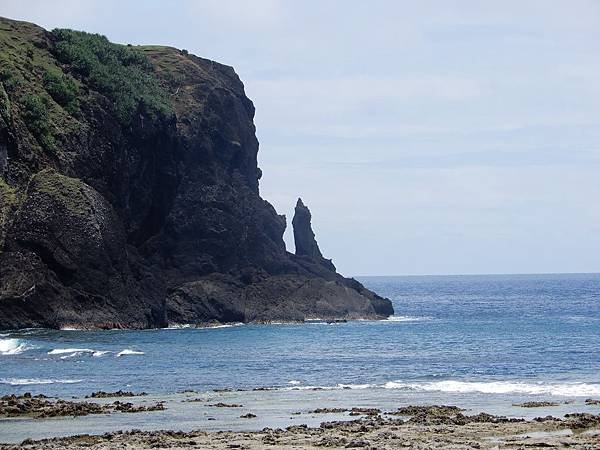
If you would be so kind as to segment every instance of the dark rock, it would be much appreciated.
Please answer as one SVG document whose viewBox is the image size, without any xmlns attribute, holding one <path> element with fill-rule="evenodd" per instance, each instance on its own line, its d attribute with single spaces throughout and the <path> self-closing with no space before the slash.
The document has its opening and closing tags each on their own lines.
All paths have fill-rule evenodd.
<svg viewBox="0 0 600 450">
<path fill-rule="evenodd" d="M 309 413 L 317 414 L 334 413 L 341 413 L 346 412 L 349 410 L 345 408 L 318 408 L 314 410 Z"/>
<path fill-rule="evenodd" d="M 600 427 L 600 415 L 593 414 L 587 413 L 573 413 L 571 414 L 565 414 L 565 423 L 570 427 L 575 429 L 579 429 L 596 427 Z"/>
<path fill-rule="evenodd" d="M 549 407 L 559 406 L 557 405 L 559 404 L 555 402 L 545 401 L 528 401 L 530 402 L 526 402 L 519 404 L 513 406 L 519 406 L 525 408 Z"/>
<path fill-rule="evenodd" d="M 220 402 L 219 403 L 213 404 L 212 404 L 207 405 L 211 407 L 226 408 L 239 408 L 243 407 L 243 405 L 237 404 L 228 404 Z"/>
<path fill-rule="evenodd" d="M 9 61 L 13 75 L 26 78 L 15 93 L 0 87 L 0 329 L 28 327 L 129 328 L 163 327 L 170 323 L 302 321 L 317 317 L 328 320 L 386 317 L 394 313 L 390 302 L 363 287 L 358 281 L 338 275 L 331 261 L 322 257 L 312 231 L 310 212 L 299 200 L 294 221 L 297 256 L 286 251 L 283 236 L 287 220 L 259 195 L 258 143 L 253 122 L 254 108 L 233 68 L 167 47 L 126 47 L 147 57 L 146 75 L 159 92 L 148 91 L 166 110 L 152 113 L 142 99 L 130 98 L 137 107 L 125 123 L 114 107 L 114 99 L 60 57 L 57 35 L 30 24 L 0 18 L 0 42 L 20 42 L 13 50 L 30 48 L 39 64 L 33 71 L 22 62 L 30 59 L 18 56 Z M 78 111 L 56 102 L 43 84 L 45 66 L 62 72 L 79 86 Z M 23 99 L 31 95 L 41 100 L 50 127 L 31 124 Z"/>
<path fill-rule="evenodd" d="M 126 391 L 118 390 L 120 391 L 112 392 L 98 391 L 93 393 L 89 396 L 86 396 L 86 398 L 108 398 L 123 397 L 127 397 L 146 396 L 148 393 L 142 392 L 137 394 L 130 391 Z"/>
<path fill-rule="evenodd" d="M 44 418 L 70 416 L 86 416 L 92 414 L 107 414 L 113 412 L 121 412 L 134 413 L 166 410 L 164 404 L 161 402 L 148 406 L 137 406 L 130 403 L 126 403 L 115 401 L 114 403 L 105 405 L 91 402 L 75 402 L 62 400 L 50 401 L 43 396 L 33 396 L 26 394 L 22 396 L 11 395 L 0 398 L 0 417 L 4 416 L 9 417 L 21 417 Z"/>
<path fill-rule="evenodd" d="M 162 411 L 166 409 L 163 403 L 159 402 L 153 405 L 147 406 L 137 406 L 128 402 L 124 403 L 117 401 L 112 404 L 112 411 L 128 413 L 134 413 L 156 411 Z M 105 408 L 110 409 L 111 407 L 108 406 Z"/>
<path fill-rule="evenodd" d="M 258 417 L 254 414 L 252 413 L 248 413 L 244 415 L 239 416 L 241 417 L 239 418 L 245 418 L 247 419 L 254 418 Z"/>
<path fill-rule="evenodd" d="M 448 415 L 457 414 L 463 411 L 463 410 L 455 406 L 437 405 L 420 405 L 416 406 L 407 406 L 399 408 L 395 411 L 386 413 L 387 415 L 391 415 L 412 416 L 420 414 L 437 415 Z"/>
<path fill-rule="evenodd" d="M 360 415 L 375 416 L 380 414 L 381 410 L 377 408 L 363 408 L 355 407 L 351 409 L 350 414 L 352 416 L 356 415 Z"/>
<path fill-rule="evenodd" d="M 314 234 L 311 223 L 312 216 L 310 210 L 304 204 L 301 198 L 298 198 L 292 223 L 295 243 L 295 253 L 297 256 L 306 257 L 322 265 L 331 271 L 336 272 L 335 267 L 330 259 L 325 259 L 321 253 Z"/>
</svg>

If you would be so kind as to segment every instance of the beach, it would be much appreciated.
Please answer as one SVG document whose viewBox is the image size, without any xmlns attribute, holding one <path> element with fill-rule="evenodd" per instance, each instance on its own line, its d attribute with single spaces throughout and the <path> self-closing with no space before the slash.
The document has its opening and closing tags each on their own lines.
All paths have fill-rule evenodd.
<svg viewBox="0 0 600 450">
<path fill-rule="evenodd" d="M 154 429 L 144 431 L 137 429 L 96 434 L 76 433 L 72 436 L 35 440 L 27 438 L 19 442 L 0 444 L 0 449 L 73 449 L 88 448 L 102 450 L 117 448 L 164 448 L 173 449 L 206 448 L 214 449 L 347 448 L 393 449 L 398 448 L 429 449 L 481 449 L 554 448 L 597 449 L 600 445 L 600 415 L 589 413 L 566 413 L 561 418 L 548 415 L 532 418 L 497 416 L 485 413 L 474 414 L 454 406 L 407 406 L 389 410 L 360 407 L 327 407 L 293 412 L 288 426 L 255 428 L 262 422 L 258 415 L 250 412 L 237 416 L 245 410 L 243 405 L 222 402 L 212 403 L 221 393 L 196 397 L 194 393 L 185 393 L 177 399 L 182 403 L 200 403 L 219 410 L 236 410 L 235 417 L 224 421 L 218 413 L 211 419 L 222 422 L 217 427 L 238 427 L 238 431 L 217 431 L 195 430 L 183 431 Z M 69 420 L 68 429 L 75 431 L 70 414 L 92 415 L 99 414 L 114 415 L 113 425 L 126 425 L 131 414 L 149 415 L 156 414 L 139 402 L 141 396 L 121 391 L 117 393 L 97 393 L 84 401 L 50 401 L 43 397 L 11 396 L 12 405 L 37 405 L 23 413 L 32 428 L 48 426 L 59 428 Z M 557 404 L 531 403 L 517 405 L 528 410 L 539 408 L 543 413 Z M 126 409 L 116 413 L 113 405 L 129 405 Z M 85 430 L 85 424 L 80 419 L 79 426 Z M 45 417 L 51 410 L 54 418 Z M 593 406 L 597 406 L 600 401 L 594 401 Z"/>
<path fill-rule="evenodd" d="M 497 415 L 464 406 L 424 405 L 394 406 L 394 399 L 374 396 L 371 391 L 347 389 L 338 390 L 310 389 L 271 390 L 266 388 L 249 391 L 224 390 L 217 392 L 187 392 L 166 396 L 156 396 L 128 391 L 107 392 L 99 391 L 79 399 L 61 399 L 29 394 L 4 396 L 0 400 L 0 449 L 26 448 L 35 449 L 89 448 L 98 449 L 125 448 L 210 448 L 219 449 L 238 448 L 251 449 L 274 448 L 439 448 L 456 449 L 479 448 L 562 448 L 595 449 L 600 447 L 600 399 L 557 402 L 545 401 L 505 404 L 504 409 L 509 415 Z"/>
</svg>

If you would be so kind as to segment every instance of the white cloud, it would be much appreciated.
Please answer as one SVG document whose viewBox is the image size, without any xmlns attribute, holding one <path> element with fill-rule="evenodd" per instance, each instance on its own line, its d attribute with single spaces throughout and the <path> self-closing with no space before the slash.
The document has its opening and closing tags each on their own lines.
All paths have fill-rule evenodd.
<svg viewBox="0 0 600 450">
<path fill-rule="evenodd" d="M 256 122 L 261 143 L 262 192 L 282 212 L 291 213 L 296 196 L 303 195 L 315 214 L 315 226 L 322 248 L 346 273 L 400 273 L 519 272 L 599 270 L 600 228 L 598 166 L 600 162 L 600 67 L 596 56 L 600 50 L 600 3 L 594 0 L 553 1 L 540 0 L 470 1 L 363 1 L 221 0 L 167 2 L 155 0 L 51 1 L 2 0 L 0 15 L 37 22 L 47 27 L 64 26 L 102 33 L 119 42 L 170 44 L 235 66 L 257 108 Z"/>
</svg>

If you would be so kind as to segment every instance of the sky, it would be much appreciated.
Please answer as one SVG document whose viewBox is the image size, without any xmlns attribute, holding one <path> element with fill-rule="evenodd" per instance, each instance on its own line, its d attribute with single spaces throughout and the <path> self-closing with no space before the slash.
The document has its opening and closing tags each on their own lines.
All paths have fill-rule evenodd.
<svg viewBox="0 0 600 450">
<path fill-rule="evenodd" d="M 260 143 L 261 195 L 288 217 L 287 248 L 293 252 L 291 220 L 296 199 L 300 195 L 313 212 L 313 225 L 322 251 L 346 275 L 600 272 L 600 1 L 560 0 L 435 1 L 265 0 L 242 1 L 0 0 L 0 16 L 34 22 L 46 28 L 65 27 L 103 34 L 116 43 L 171 45 L 234 67 L 256 107 L 255 122 Z"/>
</svg>

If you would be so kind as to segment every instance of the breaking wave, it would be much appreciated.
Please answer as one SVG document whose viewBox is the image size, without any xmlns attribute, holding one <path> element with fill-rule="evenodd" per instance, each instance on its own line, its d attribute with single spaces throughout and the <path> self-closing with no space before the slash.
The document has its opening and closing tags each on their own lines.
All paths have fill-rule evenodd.
<svg viewBox="0 0 600 450">
<path fill-rule="evenodd" d="M 339 384 L 327 386 L 304 385 L 294 380 L 287 383 L 291 386 L 286 387 L 272 388 L 276 390 L 336 390 L 393 389 L 417 392 L 475 393 L 492 394 L 507 394 L 542 395 L 573 397 L 589 397 L 600 396 L 600 383 L 542 383 L 534 383 L 499 381 L 482 382 L 470 381 L 459 381 L 451 380 L 432 382 L 413 382 L 391 381 L 384 384 Z"/>
<path fill-rule="evenodd" d="M 65 349 L 54 349 L 48 352 L 49 355 L 55 355 L 66 354 L 79 353 L 77 354 L 86 353 L 94 353 L 95 351 L 96 350 L 88 349 L 72 348 L 69 348 Z"/>
<path fill-rule="evenodd" d="M 31 379 L 9 378 L 0 378 L 0 384 L 5 384 L 13 386 L 26 385 L 31 385 L 54 384 L 72 384 L 80 382 L 84 380 L 68 379 Z"/>
<path fill-rule="evenodd" d="M 169 324 L 169 326 L 160 330 L 170 330 L 193 329 L 215 329 L 236 327 L 246 325 L 240 322 L 239 323 L 235 323 L 208 325 L 184 324 Z"/>
<path fill-rule="evenodd" d="M 145 353 L 140 351 L 129 349 L 125 349 L 117 353 L 118 352 L 107 350 L 98 350 L 86 348 L 65 348 L 63 349 L 54 349 L 48 352 L 48 355 L 61 355 L 60 358 L 63 359 L 67 359 L 79 356 L 86 355 L 94 357 L 99 358 L 111 353 L 116 353 L 114 357 L 119 357 L 129 355 L 142 355 Z"/>
<path fill-rule="evenodd" d="M 134 350 L 128 349 L 124 349 L 126 350 L 123 350 L 116 355 L 118 357 L 129 355 L 144 355 L 145 353 L 141 351 Z"/>
<path fill-rule="evenodd" d="M 34 347 L 23 341 L 19 339 L 11 338 L 6 339 L 0 339 L 0 355 L 6 355 L 4 356 L 13 355 L 17 355 L 22 353 Z"/>
<path fill-rule="evenodd" d="M 432 317 L 424 316 L 390 316 L 384 321 L 393 322 L 415 322 L 432 320 Z"/>
<path fill-rule="evenodd" d="M 544 383 L 532 383 L 501 381 L 480 382 L 448 380 L 444 381 L 417 383 L 407 383 L 400 381 L 394 381 L 386 383 L 383 387 L 387 389 L 397 389 L 413 391 L 432 391 L 454 393 L 475 393 L 498 394 L 517 394 L 540 395 L 544 394 L 558 396 L 596 396 L 600 395 L 600 384 L 596 383 L 564 383 L 560 384 Z"/>
</svg>

